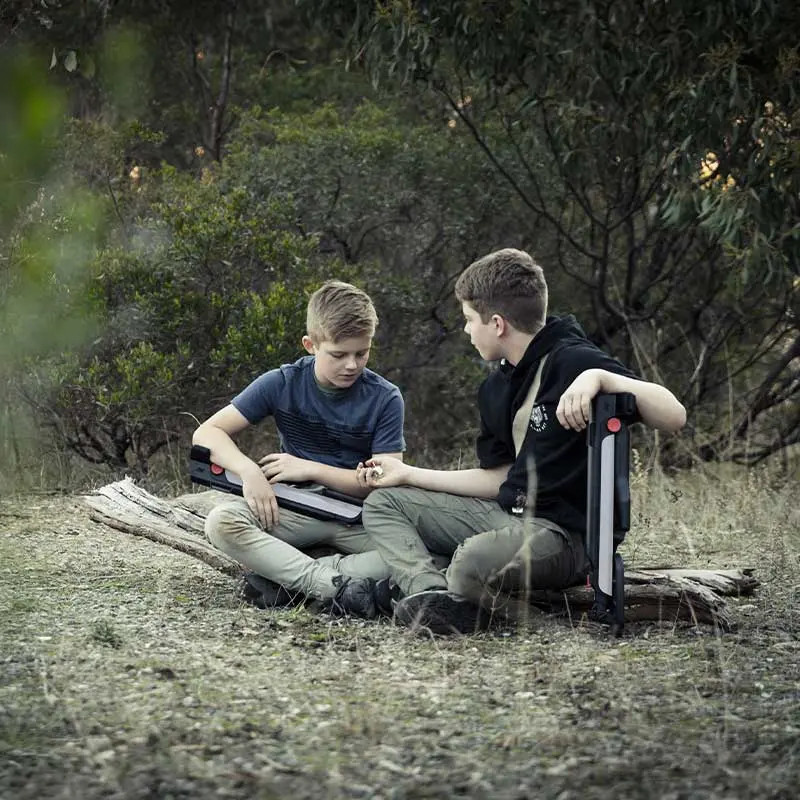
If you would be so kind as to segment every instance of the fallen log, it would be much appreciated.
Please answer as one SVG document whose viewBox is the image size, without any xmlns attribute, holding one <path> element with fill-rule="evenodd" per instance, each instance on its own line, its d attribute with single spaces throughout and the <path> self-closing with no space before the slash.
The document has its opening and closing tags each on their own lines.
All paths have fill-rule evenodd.
<svg viewBox="0 0 800 800">
<path fill-rule="evenodd" d="M 90 518 L 118 530 L 147 538 L 185 553 L 228 575 L 237 576 L 242 571 L 237 563 L 208 543 L 203 534 L 205 516 L 214 504 L 228 496 L 214 490 L 185 495 L 168 501 L 154 496 L 139 487 L 129 478 L 102 487 L 83 497 L 91 509 Z M 732 630 L 736 625 L 725 597 L 751 594 L 759 584 L 749 569 L 723 569 L 719 570 L 660 567 L 625 571 L 625 621 L 685 621 L 715 625 L 723 630 Z M 578 618 L 591 607 L 594 597 L 591 587 L 578 586 L 562 591 L 537 591 L 531 593 L 530 601 L 536 607 Z"/>
<path fill-rule="evenodd" d="M 154 496 L 137 486 L 131 479 L 126 477 L 123 481 L 108 484 L 83 497 L 92 510 L 90 514 L 91 519 L 121 531 L 146 538 L 173 548 L 199 559 L 225 574 L 235 576 L 241 574 L 241 569 L 237 563 L 212 545 L 205 539 L 203 531 L 205 513 L 193 509 L 179 498 L 175 501 L 166 501 Z"/>
</svg>

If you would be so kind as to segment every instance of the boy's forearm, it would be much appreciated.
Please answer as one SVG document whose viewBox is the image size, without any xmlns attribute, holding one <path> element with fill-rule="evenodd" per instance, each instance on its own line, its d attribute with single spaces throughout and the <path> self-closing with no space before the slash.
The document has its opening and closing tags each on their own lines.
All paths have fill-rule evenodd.
<svg viewBox="0 0 800 800">
<path fill-rule="evenodd" d="M 232 438 L 224 431 L 214 425 L 202 425 L 194 431 L 192 444 L 206 447 L 211 451 L 212 461 L 224 468 L 241 476 L 254 471 L 261 472 L 260 467 L 240 450 Z"/>
<path fill-rule="evenodd" d="M 359 485 L 355 470 L 341 468 L 317 462 L 313 462 L 313 475 L 312 480 L 334 490 L 356 497 L 364 497 L 370 492 L 366 489 Z"/>
<path fill-rule="evenodd" d="M 605 370 L 600 370 L 601 393 L 613 393 L 628 392 L 634 394 L 639 414 L 644 422 L 652 427 L 669 432 L 676 432 L 684 426 L 686 421 L 686 412 L 684 407 L 669 390 L 658 384 L 622 376 Z"/>
<path fill-rule="evenodd" d="M 498 495 L 500 486 L 505 479 L 511 464 L 492 469 L 483 469 L 479 468 L 453 471 L 427 469 L 409 466 L 407 485 L 423 489 L 485 499 L 496 499 Z"/>
</svg>

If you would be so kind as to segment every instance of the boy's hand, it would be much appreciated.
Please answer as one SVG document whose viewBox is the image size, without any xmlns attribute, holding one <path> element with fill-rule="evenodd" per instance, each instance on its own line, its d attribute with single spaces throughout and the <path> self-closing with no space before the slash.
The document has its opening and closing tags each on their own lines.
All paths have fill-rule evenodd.
<svg viewBox="0 0 800 800">
<path fill-rule="evenodd" d="M 279 513 L 277 501 L 274 491 L 259 469 L 253 469 L 252 471 L 241 475 L 243 496 L 252 512 L 266 530 L 269 531 L 279 523 Z"/>
<path fill-rule="evenodd" d="M 258 462 L 264 475 L 271 483 L 280 482 L 296 482 L 311 481 L 315 479 L 313 472 L 315 463 L 284 453 L 273 453 L 265 456 Z"/>
<path fill-rule="evenodd" d="M 570 385 L 562 395 L 559 401 L 556 412 L 557 419 L 564 428 L 579 431 L 584 430 L 587 426 L 590 418 L 591 404 L 593 399 L 601 390 L 600 370 L 589 369 L 581 373 Z"/>
<path fill-rule="evenodd" d="M 390 456 L 380 456 L 357 464 L 356 472 L 358 482 L 361 487 L 369 489 L 402 485 L 407 482 L 406 474 L 410 468 L 402 461 Z"/>
</svg>

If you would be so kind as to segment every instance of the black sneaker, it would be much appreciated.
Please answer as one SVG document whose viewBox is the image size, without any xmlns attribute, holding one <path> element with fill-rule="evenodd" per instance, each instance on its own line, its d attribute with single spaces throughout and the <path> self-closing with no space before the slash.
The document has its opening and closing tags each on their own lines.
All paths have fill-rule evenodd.
<svg viewBox="0 0 800 800">
<path fill-rule="evenodd" d="M 372 620 L 377 614 L 377 608 L 375 598 L 375 581 L 371 578 L 352 578 L 344 576 L 337 576 L 332 580 L 337 589 L 335 596 L 329 601 L 328 609 L 334 616 L 356 616 Z"/>
<path fill-rule="evenodd" d="M 435 634 L 471 633 L 488 628 L 489 616 L 485 611 L 462 596 L 450 592 L 445 589 L 432 589 L 411 594 L 399 601 L 396 605 L 394 611 L 395 622 L 417 631 L 426 629 Z"/>
<path fill-rule="evenodd" d="M 378 614 L 390 617 L 392 617 L 394 612 L 394 608 L 397 603 L 403 596 L 399 587 L 392 579 L 387 577 L 376 581 L 374 594 L 376 606 Z"/>
<path fill-rule="evenodd" d="M 298 592 L 292 592 L 282 585 L 265 578 L 253 572 L 245 572 L 242 577 L 239 595 L 241 599 L 261 609 L 293 607 L 303 602 L 303 595 Z"/>
</svg>

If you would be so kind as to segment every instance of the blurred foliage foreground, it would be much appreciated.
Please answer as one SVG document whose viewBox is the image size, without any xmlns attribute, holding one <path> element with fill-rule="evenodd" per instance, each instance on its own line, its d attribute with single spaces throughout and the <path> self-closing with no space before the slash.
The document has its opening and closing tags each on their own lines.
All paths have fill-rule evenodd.
<svg viewBox="0 0 800 800">
<path fill-rule="evenodd" d="M 436 19 L 414 3 L 272 3 L 267 14 L 259 3 L 160 4 L 156 16 L 148 4 L 78 5 L 65 1 L 40 9 L 13 2 L 1 18 L 0 157 L 0 459 L 8 474 L 42 468 L 42 484 L 75 482 L 75 462 L 142 476 L 179 462 L 196 422 L 223 405 L 257 374 L 299 356 L 307 294 L 329 276 L 357 282 L 373 296 L 381 320 L 370 365 L 400 386 L 406 396 L 409 458 L 440 466 L 470 460 L 476 424 L 474 393 L 485 370 L 463 335 L 452 283 L 466 263 L 498 246 L 521 246 L 536 254 L 548 274 L 553 312 L 575 312 L 592 339 L 650 378 L 670 386 L 689 409 L 690 425 L 682 438 L 649 441 L 652 457 L 671 467 L 706 460 L 758 461 L 800 442 L 798 288 L 798 93 L 800 61 L 786 6 L 764 2 L 757 18 L 732 3 L 721 42 L 715 2 L 699 10 L 687 4 L 609 19 L 604 4 L 586 2 L 550 21 L 514 2 L 485 20 L 476 4 L 456 3 Z M 249 446 L 268 446 L 261 432 Z"/>
</svg>

